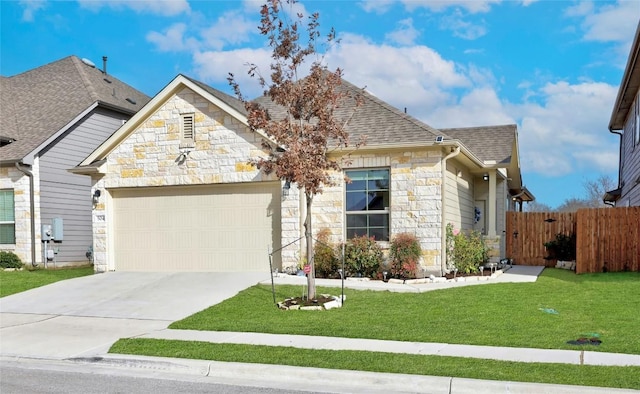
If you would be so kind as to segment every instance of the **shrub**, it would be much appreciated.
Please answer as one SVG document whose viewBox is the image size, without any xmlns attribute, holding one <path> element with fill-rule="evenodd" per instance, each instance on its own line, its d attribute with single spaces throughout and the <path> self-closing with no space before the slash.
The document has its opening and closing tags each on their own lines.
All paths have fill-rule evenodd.
<svg viewBox="0 0 640 394">
<path fill-rule="evenodd" d="M 21 260 L 15 253 L 8 251 L 0 251 L 0 268 L 20 268 L 24 265 Z"/>
<path fill-rule="evenodd" d="M 549 258 L 554 259 L 565 261 L 571 261 L 576 259 L 576 238 L 575 234 L 566 235 L 562 233 L 558 233 L 554 240 L 544 243 L 544 245 L 548 250 L 550 254 Z"/>
<path fill-rule="evenodd" d="M 461 273 L 468 273 L 478 272 L 480 265 L 485 264 L 488 260 L 488 249 L 485 244 L 482 235 L 477 231 L 471 231 L 467 234 L 454 230 L 452 225 L 448 224 L 446 228 L 447 244 L 448 269 L 455 268 Z"/>
<path fill-rule="evenodd" d="M 360 276 L 364 277 L 375 278 L 379 267 L 383 259 L 382 250 L 373 237 L 362 236 L 350 239 L 345 246 L 345 268 L 348 276 Z"/>
<path fill-rule="evenodd" d="M 319 231 L 314 248 L 314 263 L 316 276 L 320 278 L 339 278 L 340 261 L 338 257 L 334 246 L 331 244 L 329 239 L 331 234 L 330 230 L 325 228 Z"/>
<path fill-rule="evenodd" d="M 391 242 L 389 254 L 390 264 L 390 272 L 392 277 L 402 279 L 415 278 L 419 260 L 421 255 L 421 250 L 420 245 L 415 235 L 407 233 L 402 233 L 395 236 Z"/>
</svg>

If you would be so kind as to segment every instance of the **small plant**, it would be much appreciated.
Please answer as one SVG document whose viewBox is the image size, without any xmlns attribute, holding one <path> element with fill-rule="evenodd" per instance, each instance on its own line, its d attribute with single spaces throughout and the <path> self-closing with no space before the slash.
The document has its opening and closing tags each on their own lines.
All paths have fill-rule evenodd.
<svg viewBox="0 0 640 394">
<path fill-rule="evenodd" d="M 485 244 L 482 235 L 477 231 L 471 231 L 467 234 L 453 229 L 452 225 L 448 224 L 446 228 L 447 236 L 447 261 L 449 269 L 457 269 L 458 272 L 468 274 L 473 273 L 478 271 L 480 266 L 484 264 L 488 261 L 488 249 Z"/>
<path fill-rule="evenodd" d="M 375 278 L 379 267 L 383 259 L 383 254 L 381 249 L 373 237 L 362 236 L 350 239 L 345 246 L 345 267 L 348 276 L 360 276 L 364 277 Z"/>
<path fill-rule="evenodd" d="M 8 251 L 0 251 L 0 268 L 22 268 L 23 264 L 21 260 L 15 253 Z"/>
<path fill-rule="evenodd" d="M 395 236 L 391 242 L 389 255 L 390 263 L 390 269 L 391 277 L 402 279 L 411 279 L 416 277 L 416 272 L 418 268 L 418 264 L 421 254 L 421 250 L 420 245 L 415 235 L 407 233 L 402 233 Z"/>
<path fill-rule="evenodd" d="M 544 243 L 544 245 L 549 252 L 548 259 L 555 259 L 563 261 L 572 261 L 576 259 L 576 238 L 575 234 L 566 235 L 562 233 L 558 233 L 554 240 Z"/>
<path fill-rule="evenodd" d="M 339 271 L 340 265 L 340 261 L 338 257 L 334 246 L 330 242 L 330 237 L 331 233 L 330 230 L 325 228 L 319 231 L 316 241 L 314 251 L 314 257 L 316 276 L 320 278 L 330 278 L 334 279 L 340 277 Z"/>
</svg>

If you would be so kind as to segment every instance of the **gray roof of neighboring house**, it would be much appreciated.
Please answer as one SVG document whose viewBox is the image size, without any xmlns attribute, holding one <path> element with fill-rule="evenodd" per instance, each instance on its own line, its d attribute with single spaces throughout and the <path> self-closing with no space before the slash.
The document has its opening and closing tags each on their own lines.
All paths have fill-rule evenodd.
<svg viewBox="0 0 640 394">
<path fill-rule="evenodd" d="M 457 140 L 458 139 L 474 153 L 478 158 L 486 163 L 493 161 L 497 164 L 507 164 L 511 163 L 514 146 L 514 141 L 516 137 L 517 127 L 514 123 L 510 125 L 487 126 L 479 127 L 455 128 L 445 128 L 439 130 Z"/>
<path fill-rule="evenodd" d="M 342 107 L 335 112 L 336 116 L 345 120 L 352 116 L 347 125 L 346 129 L 352 142 L 356 142 L 362 137 L 366 136 L 366 145 L 370 146 L 403 143 L 423 143 L 427 141 L 433 141 L 435 137 L 444 133 L 386 103 L 370 93 L 342 79 L 341 89 L 346 89 L 352 96 L 359 95 L 362 99 L 361 107 L 356 107 L 356 101 L 352 99 L 345 100 Z M 267 96 L 262 96 L 252 100 L 268 110 L 272 117 L 284 116 L 284 110 L 276 104 Z"/>
<path fill-rule="evenodd" d="M 85 63 L 76 56 L 70 56 L 14 76 L 0 78 L 0 135 L 16 140 L 10 144 L 0 147 L 0 162 L 13 162 L 21 160 L 94 104 L 120 112 L 132 115 L 151 99 L 149 97 L 128 85 L 96 68 Z"/>
</svg>

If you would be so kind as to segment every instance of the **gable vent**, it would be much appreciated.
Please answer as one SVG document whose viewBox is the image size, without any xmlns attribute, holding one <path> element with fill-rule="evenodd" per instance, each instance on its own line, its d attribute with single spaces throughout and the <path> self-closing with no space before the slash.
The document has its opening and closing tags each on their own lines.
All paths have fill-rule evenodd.
<svg viewBox="0 0 640 394">
<path fill-rule="evenodd" d="M 181 140 L 180 147 L 182 148 L 195 146 L 195 115 L 192 113 L 188 114 L 181 114 Z"/>
</svg>

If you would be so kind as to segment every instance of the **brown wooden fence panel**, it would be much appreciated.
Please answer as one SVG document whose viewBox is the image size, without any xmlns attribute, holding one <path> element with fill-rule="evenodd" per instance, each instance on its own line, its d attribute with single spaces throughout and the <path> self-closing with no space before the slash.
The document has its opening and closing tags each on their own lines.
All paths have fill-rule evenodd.
<svg viewBox="0 0 640 394">
<path fill-rule="evenodd" d="M 577 212 L 577 247 L 576 272 L 581 273 L 611 271 L 610 272 L 626 271 L 640 271 L 640 207 L 625 207 L 627 208 L 603 209 L 582 209 Z"/>
<path fill-rule="evenodd" d="M 548 266 L 555 266 L 557 260 L 546 259 L 548 253 L 544 245 L 544 243 L 554 240 L 558 233 L 569 235 L 576 232 L 576 226 L 575 213 L 541 212 L 507 212 L 506 238 L 506 252 L 508 257 L 513 259 L 516 264 L 523 265 Z"/>
</svg>

